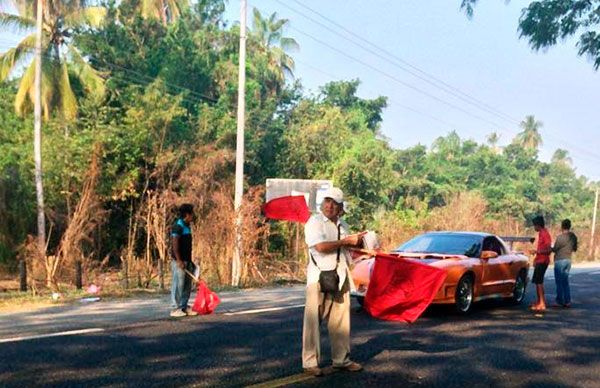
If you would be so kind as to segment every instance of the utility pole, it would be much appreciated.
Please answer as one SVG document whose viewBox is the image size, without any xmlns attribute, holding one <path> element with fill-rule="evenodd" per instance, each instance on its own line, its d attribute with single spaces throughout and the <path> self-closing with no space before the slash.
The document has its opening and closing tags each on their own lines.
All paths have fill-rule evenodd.
<svg viewBox="0 0 600 388">
<path fill-rule="evenodd" d="M 592 223 L 591 231 L 590 250 L 590 260 L 594 260 L 595 246 L 595 230 L 597 214 L 598 204 L 599 192 L 599 188 L 596 188 L 594 207 Z"/>
<path fill-rule="evenodd" d="M 42 144 L 41 119 L 41 83 L 42 61 L 42 33 L 43 11 L 43 0 L 37 0 L 36 30 L 35 34 L 36 40 L 35 44 L 34 103 L 34 152 L 35 178 L 37 205 L 37 217 L 38 239 L 39 250 L 42 256 L 45 257 L 46 241 L 45 224 L 44 201 L 42 174 L 42 161 L 41 148 Z"/>
<path fill-rule="evenodd" d="M 235 195 L 234 204 L 236 219 L 234 253 L 232 264 L 232 286 L 238 287 L 241 275 L 242 241 L 242 217 L 241 210 L 243 195 L 244 161 L 244 139 L 245 117 L 245 78 L 246 74 L 245 70 L 246 60 L 246 36 L 247 32 L 246 23 L 247 4 L 246 0 L 241 0 L 240 11 L 240 34 L 238 88 L 237 125 L 236 163 L 235 178 Z"/>
</svg>

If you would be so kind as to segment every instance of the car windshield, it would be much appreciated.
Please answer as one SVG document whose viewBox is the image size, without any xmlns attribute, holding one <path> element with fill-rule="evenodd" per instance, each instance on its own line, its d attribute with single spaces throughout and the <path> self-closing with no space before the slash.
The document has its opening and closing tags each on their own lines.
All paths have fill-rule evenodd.
<svg viewBox="0 0 600 388">
<path fill-rule="evenodd" d="M 478 257 L 481 246 L 481 237 L 473 235 L 447 234 L 436 234 L 432 233 L 418 236 L 408 241 L 393 251 L 398 252 L 421 253 L 450 254 L 454 254 L 465 255 L 471 257 Z"/>
</svg>

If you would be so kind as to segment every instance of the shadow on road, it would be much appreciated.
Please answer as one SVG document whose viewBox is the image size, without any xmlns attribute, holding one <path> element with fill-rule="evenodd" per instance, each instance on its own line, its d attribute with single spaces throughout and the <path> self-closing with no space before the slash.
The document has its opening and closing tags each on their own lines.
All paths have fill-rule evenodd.
<svg viewBox="0 0 600 388">
<path fill-rule="evenodd" d="M 513 386 L 529 387 L 542 386 L 594 386 L 600 373 L 600 299 L 596 296 L 597 284 L 595 278 L 582 276 L 577 286 L 573 287 L 573 295 L 587 295 L 575 300 L 574 308 L 567 310 L 551 310 L 539 317 L 529 312 L 525 306 L 512 306 L 506 303 L 495 301 L 478 304 L 472 314 L 466 317 L 457 316 L 444 307 L 432 307 L 413 325 L 375 320 L 364 313 L 352 310 L 352 357 L 365 365 L 365 371 L 356 374 L 340 373 L 302 383 L 298 386 L 324 385 L 329 386 Z M 34 386 L 41 385 L 64 386 L 163 386 L 186 385 L 217 386 L 244 386 L 295 374 L 301 371 L 302 308 L 278 312 L 227 317 L 220 315 L 185 319 L 180 321 L 166 320 L 128 326 L 96 334 L 0 344 L 0 386 Z M 324 361 L 330 359 L 328 342 L 323 340 Z M 548 284 L 548 294 L 553 295 L 553 286 Z"/>
</svg>

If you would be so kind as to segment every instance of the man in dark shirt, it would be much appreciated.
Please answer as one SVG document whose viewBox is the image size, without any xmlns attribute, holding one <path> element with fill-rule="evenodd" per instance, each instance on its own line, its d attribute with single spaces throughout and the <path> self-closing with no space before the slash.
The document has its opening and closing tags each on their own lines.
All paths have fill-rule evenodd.
<svg viewBox="0 0 600 388">
<path fill-rule="evenodd" d="M 571 306 L 571 301 L 569 281 L 569 274 L 571 267 L 571 261 L 573 253 L 578 250 L 578 240 L 576 236 L 571 230 L 571 222 L 568 218 L 561 222 L 561 234 L 557 236 L 556 240 L 552 249 L 555 254 L 554 259 L 554 268 L 556 287 L 556 304 L 552 307 L 563 307 L 567 308 Z"/>
<path fill-rule="evenodd" d="M 179 217 L 176 221 L 171 230 L 172 281 L 171 290 L 172 303 L 175 308 L 169 315 L 173 317 L 179 317 L 196 315 L 198 314 L 188 307 L 188 302 L 190 297 L 192 280 L 186 271 L 193 273 L 195 268 L 192 258 L 192 236 L 190 226 L 194 216 L 193 205 L 189 204 L 182 204 L 179 209 Z"/>
</svg>

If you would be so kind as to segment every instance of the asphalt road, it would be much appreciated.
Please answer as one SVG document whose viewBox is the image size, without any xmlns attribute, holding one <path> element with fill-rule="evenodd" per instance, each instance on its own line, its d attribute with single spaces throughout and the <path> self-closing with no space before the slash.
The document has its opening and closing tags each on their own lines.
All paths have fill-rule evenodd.
<svg viewBox="0 0 600 388">
<path fill-rule="evenodd" d="M 432 307 L 413 325 L 375 320 L 352 306 L 352 357 L 365 365 L 365 371 L 356 373 L 337 373 L 319 378 L 308 378 L 300 373 L 302 309 L 289 304 L 285 310 L 261 312 L 238 311 L 180 320 L 162 319 L 119 326 L 106 326 L 101 332 L 0 343 L 0 386 L 246 386 L 256 384 L 264 386 L 345 386 L 504 387 L 600 387 L 600 267 L 575 270 L 571 280 L 574 303 L 572 309 L 551 309 L 540 316 L 529 312 L 526 307 L 533 296 L 533 288 L 528 286 L 528 300 L 520 307 L 494 300 L 478 305 L 469 317 L 459 317 L 446 308 Z M 554 296 L 554 286 L 550 272 L 547 281 L 548 301 Z M 323 344 L 325 360 L 329 355 L 327 340 Z"/>
</svg>

